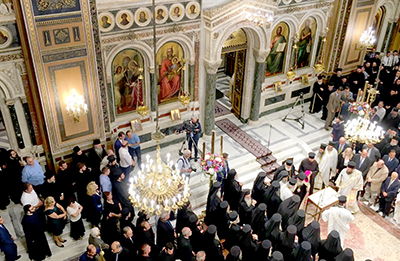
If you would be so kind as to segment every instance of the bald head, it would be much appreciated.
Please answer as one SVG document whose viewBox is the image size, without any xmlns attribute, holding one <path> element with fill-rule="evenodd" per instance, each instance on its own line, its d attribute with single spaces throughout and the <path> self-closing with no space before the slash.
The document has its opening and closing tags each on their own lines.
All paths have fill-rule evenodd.
<svg viewBox="0 0 400 261">
<path fill-rule="evenodd" d="M 392 172 L 391 177 L 392 180 L 396 180 L 398 177 L 398 173 L 396 172 Z"/>
<path fill-rule="evenodd" d="M 120 243 L 118 241 L 114 241 L 111 245 L 111 251 L 114 253 L 119 253 L 122 249 Z"/>
<path fill-rule="evenodd" d="M 89 257 L 93 257 L 95 256 L 97 251 L 95 246 L 93 244 L 89 244 L 87 247 L 87 254 Z"/>
<path fill-rule="evenodd" d="M 346 143 L 346 139 L 343 137 L 342 136 L 339 140 L 339 142 L 342 146 L 343 145 Z"/>
<path fill-rule="evenodd" d="M 185 226 L 182 230 L 182 235 L 187 238 L 191 236 L 192 233 L 190 228 L 186 227 Z"/>
<path fill-rule="evenodd" d="M 197 251 L 196 257 L 196 261 L 201 261 L 205 260 L 206 254 L 204 251 L 199 251 L 198 253 Z"/>
<path fill-rule="evenodd" d="M 381 159 L 377 161 L 377 166 L 378 168 L 382 168 L 385 164 L 384 160 Z"/>
</svg>

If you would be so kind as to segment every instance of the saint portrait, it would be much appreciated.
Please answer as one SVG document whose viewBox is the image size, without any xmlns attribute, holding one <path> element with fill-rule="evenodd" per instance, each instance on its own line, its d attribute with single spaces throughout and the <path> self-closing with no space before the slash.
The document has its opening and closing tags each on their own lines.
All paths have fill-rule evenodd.
<svg viewBox="0 0 400 261">
<path fill-rule="evenodd" d="M 99 20 L 99 25 L 100 29 L 102 32 L 106 32 L 110 31 L 114 28 L 115 24 L 114 15 L 108 12 L 102 12 L 104 13 L 100 13 L 98 18 Z"/>
<path fill-rule="evenodd" d="M 133 111 L 139 106 L 143 104 L 144 94 L 144 83 L 143 70 L 144 64 L 142 56 L 139 52 L 133 49 L 126 49 L 116 55 L 112 63 L 113 73 L 112 71 L 113 79 L 113 83 L 114 99 L 117 115 Z"/>
<path fill-rule="evenodd" d="M 283 72 L 285 59 L 286 49 L 287 40 L 289 35 L 289 26 L 285 23 L 281 22 L 274 28 L 272 36 L 271 35 L 270 52 L 266 61 L 266 77 L 273 75 L 278 74 Z"/>
<path fill-rule="evenodd" d="M 138 132 L 143 130 L 142 126 L 141 121 L 140 119 L 135 119 L 131 121 L 131 127 L 133 132 Z"/>
<path fill-rule="evenodd" d="M 106 28 L 110 27 L 111 25 L 110 18 L 107 16 L 103 16 L 101 19 L 101 27 Z"/>
<path fill-rule="evenodd" d="M 131 22 L 128 20 L 128 15 L 125 13 L 124 12 L 121 16 L 119 23 L 122 25 L 127 25 Z"/>
<path fill-rule="evenodd" d="M 198 17 L 200 12 L 200 4 L 197 2 L 192 1 L 194 2 L 189 2 L 186 6 L 186 16 L 190 19 L 194 19 Z"/>
<path fill-rule="evenodd" d="M 177 121 L 181 120 L 181 117 L 179 109 L 175 109 L 173 110 L 172 111 L 171 109 L 170 114 L 172 121 Z"/>
<path fill-rule="evenodd" d="M 131 27 L 133 25 L 134 21 L 134 17 L 133 13 L 129 10 L 120 10 L 116 15 L 116 25 L 121 29 L 127 29 Z"/>
<path fill-rule="evenodd" d="M 0 26 L 0 49 L 9 47 L 12 44 L 13 40 L 12 32 L 5 26 Z"/>
<path fill-rule="evenodd" d="M 165 18 L 165 14 L 164 10 L 160 8 L 160 9 L 157 10 L 157 12 L 156 19 L 159 20 L 163 20 Z"/>
<path fill-rule="evenodd" d="M 185 11 L 184 9 L 185 7 L 181 4 L 177 3 L 170 6 L 169 11 L 170 19 L 173 21 L 179 21 L 183 19 L 185 15 Z"/>
<path fill-rule="evenodd" d="M 168 18 L 168 8 L 166 6 L 162 5 L 158 6 L 157 6 L 155 10 L 155 20 L 157 24 L 161 24 L 165 22 Z"/>
<path fill-rule="evenodd" d="M 196 5 L 192 4 L 191 6 L 190 4 L 189 10 L 189 14 L 196 14 L 197 13 L 197 9 Z"/>
<path fill-rule="evenodd" d="M 316 21 L 314 17 L 310 17 L 305 20 L 304 25 L 300 28 L 302 28 L 299 35 L 299 40 L 297 44 L 298 46 L 297 63 L 297 67 L 300 68 L 304 67 L 309 66 L 311 57 L 311 53 L 313 48 L 314 38 L 317 27 Z"/>
<path fill-rule="evenodd" d="M 139 15 L 138 19 L 140 23 L 144 23 L 146 22 L 148 18 L 147 17 L 147 13 L 145 11 L 141 11 L 139 14 Z"/>
<path fill-rule="evenodd" d="M 162 46 L 159 50 L 157 54 L 157 62 L 159 65 L 159 83 L 160 87 L 159 98 L 159 102 L 162 103 L 171 101 L 176 100 L 178 95 L 181 88 L 182 69 L 184 65 L 183 58 L 183 50 L 181 46 L 177 43 L 173 42 L 168 42 Z"/>
<path fill-rule="evenodd" d="M 173 14 L 172 15 L 179 18 L 181 15 L 181 11 L 180 7 L 176 6 L 173 10 Z"/>
</svg>

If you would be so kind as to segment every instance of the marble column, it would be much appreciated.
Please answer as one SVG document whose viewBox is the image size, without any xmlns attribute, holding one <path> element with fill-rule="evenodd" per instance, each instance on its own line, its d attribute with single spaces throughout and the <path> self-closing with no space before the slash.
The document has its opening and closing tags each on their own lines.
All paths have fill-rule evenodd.
<svg viewBox="0 0 400 261">
<path fill-rule="evenodd" d="M 216 82 L 216 74 L 222 60 L 209 62 L 211 61 L 204 60 L 204 63 L 206 71 L 206 81 L 205 104 L 205 110 L 204 129 L 205 135 L 210 136 L 214 128 L 215 118 L 215 104 Z"/>
<path fill-rule="evenodd" d="M 255 57 L 254 83 L 251 107 L 249 125 L 255 124 L 258 120 L 259 118 L 260 104 L 262 84 L 264 79 L 265 67 L 265 60 L 268 54 L 268 52 L 264 50 L 253 50 L 253 53 Z"/>
<path fill-rule="evenodd" d="M 14 129 L 15 135 L 19 149 L 24 149 L 25 147 L 20 125 L 19 123 L 17 114 L 14 103 L 15 101 L 12 99 L 6 101 L 7 106 L 8 106 L 12 122 Z"/>
<path fill-rule="evenodd" d="M 35 136 L 34 128 L 32 123 L 31 114 L 30 116 L 29 106 L 27 102 L 25 102 L 21 105 L 23 105 L 25 117 L 26 121 L 27 121 L 29 134 L 31 139 L 32 145 L 37 145 L 37 142 Z"/>
<path fill-rule="evenodd" d="M 191 62 L 189 65 L 189 82 L 188 82 L 190 97 L 191 97 L 191 101 L 194 101 L 194 94 L 195 88 L 194 90 L 195 80 L 195 69 L 194 60 L 192 64 Z"/>
<path fill-rule="evenodd" d="M 150 69 L 150 72 L 149 77 L 150 75 L 151 93 L 150 95 L 151 99 L 150 101 L 151 105 L 151 111 L 154 112 L 155 112 L 157 107 L 158 97 L 157 85 L 154 83 L 155 79 L 154 69 Z"/>
</svg>

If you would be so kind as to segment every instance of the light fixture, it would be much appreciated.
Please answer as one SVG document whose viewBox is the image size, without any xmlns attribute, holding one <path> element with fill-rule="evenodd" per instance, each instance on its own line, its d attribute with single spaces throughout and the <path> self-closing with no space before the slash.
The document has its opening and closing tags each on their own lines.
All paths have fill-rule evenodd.
<svg viewBox="0 0 400 261">
<path fill-rule="evenodd" d="M 361 93 L 359 91 L 356 102 L 350 104 L 349 110 L 357 117 L 348 121 L 345 125 L 344 131 L 345 133 L 345 138 L 349 141 L 354 143 L 358 142 L 359 143 L 366 144 L 370 143 L 374 144 L 378 143 L 383 139 L 384 135 L 384 131 L 381 126 L 378 125 L 377 122 L 371 122 L 369 119 L 369 113 L 371 109 L 371 105 L 374 101 L 379 91 L 378 91 L 366 82 L 363 93 L 360 99 Z M 366 92 L 368 92 L 368 96 L 364 102 Z M 356 110 L 356 113 L 353 112 Z"/>
<path fill-rule="evenodd" d="M 246 12 L 246 14 L 245 16 L 247 21 L 261 27 L 262 26 L 266 25 L 267 26 L 271 24 L 273 20 L 273 16 L 271 14 L 264 12 L 258 11 L 254 13 L 252 12 Z"/>
<path fill-rule="evenodd" d="M 356 45 L 356 50 L 362 50 L 366 49 L 371 48 L 373 47 L 376 40 L 375 36 L 375 32 L 373 29 L 373 27 L 369 27 L 368 30 L 364 31 L 361 36 L 358 43 Z"/>
<path fill-rule="evenodd" d="M 66 101 L 66 105 L 67 114 L 72 117 L 73 117 L 74 121 L 74 123 L 78 123 L 80 120 L 80 116 L 86 115 L 88 111 L 88 107 L 86 103 L 84 103 L 84 100 L 82 95 L 77 94 L 77 93 L 74 88 L 71 95 L 67 96 Z"/>
<path fill-rule="evenodd" d="M 141 171 L 130 180 L 131 185 L 129 191 L 131 203 L 137 208 L 151 215 L 153 214 L 160 215 L 162 211 L 166 211 L 175 210 L 184 206 L 189 200 L 189 177 L 187 177 L 183 174 L 181 175 L 175 163 L 175 171 L 173 168 L 173 162 L 170 158 L 170 153 L 167 154 L 167 164 L 162 163 L 160 153 L 160 147 L 157 143 L 157 156 L 156 160 L 151 159 L 149 154 L 146 157 L 146 163 L 141 165 Z"/>
</svg>

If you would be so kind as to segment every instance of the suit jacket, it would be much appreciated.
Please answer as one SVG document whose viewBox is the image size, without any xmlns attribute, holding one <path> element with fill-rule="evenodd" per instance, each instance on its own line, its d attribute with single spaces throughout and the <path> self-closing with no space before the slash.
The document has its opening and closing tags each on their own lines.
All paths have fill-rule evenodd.
<svg viewBox="0 0 400 261">
<path fill-rule="evenodd" d="M 389 162 L 389 157 L 388 155 L 384 155 L 382 159 L 384 160 L 385 164 L 388 168 L 389 169 L 389 173 L 391 173 L 396 169 L 399 164 L 399 160 L 396 158 L 395 158 Z"/>
<path fill-rule="evenodd" d="M 384 165 L 379 171 L 377 165 L 379 163 L 375 162 L 370 168 L 370 169 L 367 174 L 364 184 L 364 186 L 367 182 L 368 177 L 369 178 L 373 179 L 372 180 L 370 184 L 371 188 L 371 191 L 375 192 L 379 192 L 383 182 L 388 176 L 389 171 L 387 167 Z"/>
<path fill-rule="evenodd" d="M 333 129 L 331 134 L 333 135 L 333 141 L 338 143 L 335 146 L 336 149 L 338 149 L 339 145 L 338 140 L 345 135 L 344 130 L 344 121 L 341 122 L 337 123 L 332 125 Z M 346 143 L 344 149 L 342 151 L 346 148 L 346 145 L 348 148 L 348 146 Z"/>
<path fill-rule="evenodd" d="M 168 242 L 174 243 L 175 237 L 174 233 L 174 229 L 172 225 L 168 222 L 164 222 L 160 219 L 159 218 L 157 225 L 157 242 L 156 244 L 161 248 L 165 246 Z"/>
<path fill-rule="evenodd" d="M 341 102 L 340 95 L 337 95 L 337 92 L 334 92 L 330 94 L 327 106 L 326 108 L 330 111 L 335 110 L 335 111 L 339 109 L 341 104 Z"/>
<path fill-rule="evenodd" d="M 364 180 L 370 167 L 373 163 L 373 161 L 368 157 L 366 158 L 361 166 L 362 167 L 359 167 L 360 159 L 361 161 L 361 156 L 360 154 L 356 154 L 354 157 L 354 161 L 356 164 L 356 169 L 361 171 L 363 175 Z"/>
<path fill-rule="evenodd" d="M 120 148 L 122 147 L 122 142 L 117 138 L 115 142 L 114 143 L 114 149 L 115 153 L 114 153 L 116 156 L 119 162 L 119 153 L 118 153 Z"/>
<path fill-rule="evenodd" d="M 338 152 L 338 155 L 342 154 L 346 148 L 348 148 L 349 146 L 346 142 L 343 147 L 343 148 L 339 154 L 339 148 L 340 144 L 341 143 L 337 142 L 334 147 Z M 335 125 L 337 124 L 333 125 L 333 128 Z M 338 140 L 340 138 L 339 136 Z M 344 136 L 343 134 L 342 136 Z"/>
<path fill-rule="evenodd" d="M 125 238 L 124 235 L 120 242 L 122 247 L 126 248 L 128 250 L 131 257 L 135 257 L 138 249 L 137 243 L 135 241 L 137 240 L 134 238 L 132 238 L 132 240 L 129 238 Z"/>
<path fill-rule="evenodd" d="M 368 148 L 365 144 L 363 147 L 363 149 L 366 149 L 370 152 L 368 152 L 369 156 L 368 157 L 374 162 L 381 158 L 381 155 L 379 151 L 376 147 L 371 147 L 373 148 L 369 149 Z"/>
<path fill-rule="evenodd" d="M 178 245 L 177 253 L 178 257 L 179 258 L 183 261 L 190 261 L 194 260 L 194 256 L 192 252 L 192 247 L 189 239 L 184 238 L 182 234 L 178 239 L 177 245 Z"/>
<path fill-rule="evenodd" d="M 118 254 L 118 260 L 117 258 L 117 254 L 112 253 L 111 250 L 107 253 L 106 260 L 109 261 L 128 261 L 132 260 L 131 256 L 130 256 L 129 252 L 126 248 L 122 247 L 122 251 Z"/>
<path fill-rule="evenodd" d="M 0 248 L 4 253 L 4 248 L 5 250 L 8 246 L 6 245 L 13 244 L 14 244 L 14 242 L 9 232 L 3 224 L 1 229 L 0 227 Z"/>
<path fill-rule="evenodd" d="M 392 185 L 388 188 L 391 178 L 392 177 L 388 177 L 382 185 L 381 192 L 385 192 L 388 194 L 386 198 L 385 196 L 385 201 L 388 202 L 392 202 L 397 194 L 399 189 L 400 189 L 400 181 L 397 179 L 394 181 Z"/>
</svg>

